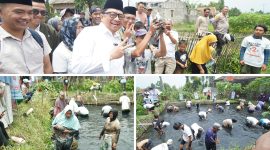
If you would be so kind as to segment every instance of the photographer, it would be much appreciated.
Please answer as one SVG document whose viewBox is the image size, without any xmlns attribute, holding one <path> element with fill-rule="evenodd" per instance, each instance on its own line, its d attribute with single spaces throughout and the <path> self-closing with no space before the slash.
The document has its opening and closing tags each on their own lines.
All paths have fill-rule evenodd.
<svg viewBox="0 0 270 150">
<path fill-rule="evenodd" d="M 176 66 L 176 62 L 175 55 L 176 45 L 178 42 L 178 32 L 172 30 L 172 21 L 170 20 L 168 20 L 164 22 L 164 35 L 163 33 L 165 44 L 167 49 L 167 53 L 165 57 L 159 57 L 156 62 L 155 65 L 155 74 L 162 74 L 165 70 L 165 74 L 173 74 L 175 70 Z M 160 42 L 159 45 L 161 44 Z M 165 36 L 166 35 L 168 36 Z"/>
<path fill-rule="evenodd" d="M 161 57 L 166 55 L 166 48 L 163 36 L 163 34 L 159 34 L 160 40 L 160 50 L 158 50 L 152 46 L 150 46 L 150 49 L 147 49 L 148 44 L 151 38 L 154 34 L 156 31 L 156 29 L 160 28 L 160 24 L 159 23 L 155 24 L 152 23 L 148 32 L 144 29 L 140 29 L 136 31 L 135 35 L 136 37 L 135 42 L 135 46 L 127 49 L 126 51 L 125 49 L 125 62 L 124 69 L 126 74 L 151 74 L 151 59 L 154 57 Z"/>
</svg>

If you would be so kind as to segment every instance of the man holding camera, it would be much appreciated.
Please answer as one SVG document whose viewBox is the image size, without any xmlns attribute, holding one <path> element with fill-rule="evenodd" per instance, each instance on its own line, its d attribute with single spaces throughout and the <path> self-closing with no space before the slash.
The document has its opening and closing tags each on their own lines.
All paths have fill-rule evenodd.
<svg viewBox="0 0 270 150">
<path fill-rule="evenodd" d="M 172 30 L 172 21 L 170 20 L 166 20 L 164 23 L 164 34 L 167 36 L 164 36 L 165 43 L 167 51 L 167 53 L 165 57 L 159 57 L 156 62 L 155 65 L 155 74 L 162 74 L 165 70 L 165 74 L 173 74 L 175 70 L 176 66 L 175 53 L 176 44 L 178 43 L 178 32 Z"/>
</svg>

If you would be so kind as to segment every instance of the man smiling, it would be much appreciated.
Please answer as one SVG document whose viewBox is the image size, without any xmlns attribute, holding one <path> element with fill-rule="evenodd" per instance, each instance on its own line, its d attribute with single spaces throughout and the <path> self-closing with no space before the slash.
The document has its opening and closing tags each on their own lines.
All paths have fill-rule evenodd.
<svg viewBox="0 0 270 150">
<path fill-rule="evenodd" d="M 11 74 L 29 74 L 33 73 L 35 74 L 52 73 L 52 69 L 49 57 L 49 54 L 51 50 L 49 46 L 45 44 L 43 46 L 37 41 L 44 41 L 46 40 L 45 36 L 31 30 L 28 30 L 28 25 L 32 18 L 33 13 L 32 10 L 32 0 L 0 0 L 0 17 L 4 21 L 0 28 L 0 40 L 1 38 L 0 47 L 0 73 Z"/>
<path fill-rule="evenodd" d="M 105 73 L 116 74 L 123 74 L 124 56 L 123 58 L 124 51 L 128 46 L 125 45 L 127 40 L 126 38 L 122 43 L 119 35 L 117 32 L 122 26 L 122 22 L 124 18 L 123 9 L 123 4 L 122 0 L 108 0 L 105 5 L 101 17 L 101 21 L 100 25 L 91 27 L 86 27 L 80 34 L 75 41 L 72 56 L 72 63 L 71 65 L 72 73 L 83 74 L 101 74 Z"/>
</svg>

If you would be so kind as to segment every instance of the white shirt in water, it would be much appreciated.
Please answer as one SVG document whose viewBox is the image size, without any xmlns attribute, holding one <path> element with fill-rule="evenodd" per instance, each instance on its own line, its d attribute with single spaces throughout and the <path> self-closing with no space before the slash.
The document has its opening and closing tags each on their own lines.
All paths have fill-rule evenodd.
<svg viewBox="0 0 270 150">
<path fill-rule="evenodd" d="M 74 98 L 71 98 L 70 102 L 69 100 L 69 105 L 72 107 L 73 111 L 73 112 L 78 113 L 79 111 L 77 103 L 76 103 Z"/>
<path fill-rule="evenodd" d="M 167 143 L 164 143 L 160 144 L 152 148 L 151 150 L 169 150 Z"/>
<path fill-rule="evenodd" d="M 204 132 L 204 129 L 196 123 L 194 123 L 191 125 L 191 129 L 195 130 L 194 131 L 194 135 L 196 139 L 198 132 L 199 129 L 202 129 Z"/>
<path fill-rule="evenodd" d="M 226 127 L 232 127 L 232 122 L 233 124 L 232 119 L 226 119 L 224 120 L 223 121 L 223 126 Z"/>
<path fill-rule="evenodd" d="M 170 124 L 169 122 L 165 122 L 165 120 L 162 124 L 162 128 L 164 128 L 171 125 Z"/>
<path fill-rule="evenodd" d="M 206 119 L 207 115 L 205 111 L 201 111 L 197 114 L 200 116 Z"/>
<path fill-rule="evenodd" d="M 226 105 L 225 103 L 226 106 L 230 106 L 230 101 L 226 101 Z"/>
<path fill-rule="evenodd" d="M 193 139 L 192 132 L 189 126 L 188 126 L 184 124 L 184 130 L 181 129 L 182 133 L 183 131 L 183 136 L 182 136 L 184 141 L 187 142 L 188 142 L 189 138 L 190 135 L 191 137 L 191 142 Z"/>
<path fill-rule="evenodd" d="M 112 108 L 111 106 L 107 105 L 103 106 L 102 109 L 103 114 L 106 113 L 104 114 L 108 114 Z"/>
<path fill-rule="evenodd" d="M 187 107 L 191 107 L 191 103 L 193 103 L 191 101 L 187 101 L 186 104 Z"/>
<path fill-rule="evenodd" d="M 259 121 L 254 117 L 247 117 L 246 119 L 248 123 L 249 123 L 253 126 L 256 126 Z"/>
<path fill-rule="evenodd" d="M 150 109 L 150 108 L 154 107 L 154 104 L 145 104 L 142 106 L 146 109 Z"/>
<path fill-rule="evenodd" d="M 119 102 L 122 103 L 122 110 L 129 110 L 130 108 L 130 100 L 128 96 L 124 95 L 120 97 Z"/>
</svg>

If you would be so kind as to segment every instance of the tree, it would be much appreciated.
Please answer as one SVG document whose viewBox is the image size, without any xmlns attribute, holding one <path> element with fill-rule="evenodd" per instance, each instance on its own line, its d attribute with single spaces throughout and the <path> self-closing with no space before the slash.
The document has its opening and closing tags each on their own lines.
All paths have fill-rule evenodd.
<svg viewBox="0 0 270 150">
<path fill-rule="evenodd" d="M 90 11 L 90 7 L 91 9 L 92 5 L 96 5 L 100 7 L 104 5 L 105 1 L 106 0 L 76 0 L 74 1 L 75 3 L 76 10 L 77 9 L 81 11 L 83 10 L 87 7 L 88 7 Z"/>
<path fill-rule="evenodd" d="M 242 13 L 241 12 L 238 8 L 234 7 L 236 8 L 231 8 L 229 12 L 229 16 L 238 16 Z"/>
</svg>

